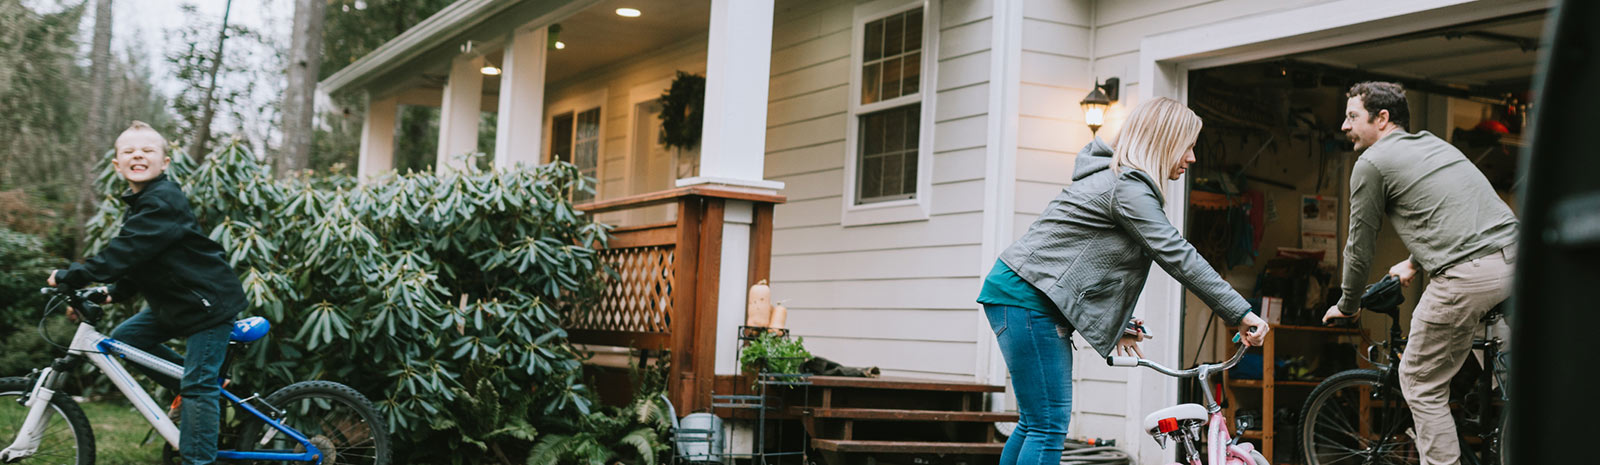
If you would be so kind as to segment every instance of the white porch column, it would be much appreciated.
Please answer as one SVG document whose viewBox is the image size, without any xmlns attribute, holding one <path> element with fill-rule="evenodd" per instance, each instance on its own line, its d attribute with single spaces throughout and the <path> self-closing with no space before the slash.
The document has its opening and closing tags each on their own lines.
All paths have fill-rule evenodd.
<svg viewBox="0 0 1600 465">
<path fill-rule="evenodd" d="M 712 0 L 711 5 L 704 115 L 699 176 L 678 181 L 679 186 L 711 183 L 780 189 L 782 184 L 763 180 L 767 108 L 774 9 L 774 0 Z"/>
<path fill-rule="evenodd" d="M 436 161 L 436 170 L 441 172 L 465 167 L 455 158 L 460 155 L 475 152 L 477 148 L 477 140 L 482 102 L 482 87 L 483 79 L 481 71 L 484 61 L 480 56 L 458 56 L 452 62 L 448 80 L 444 90 L 440 120 L 438 151 Z"/>
<path fill-rule="evenodd" d="M 509 41 L 504 53 L 499 98 L 494 165 L 498 168 L 510 168 L 520 163 L 530 166 L 539 164 L 542 151 L 542 113 L 544 102 L 544 93 L 547 40 L 547 28 L 539 28 L 534 30 L 515 32 Z"/>
<path fill-rule="evenodd" d="M 394 169 L 394 141 L 398 102 L 393 96 L 369 101 L 362 129 L 357 172 L 358 179 L 363 179 Z"/>
<path fill-rule="evenodd" d="M 705 103 L 699 176 L 678 181 L 676 185 L 720 184 L 775 191 L 783 188 L 783 183 L 764 180 L 765 143 L 774 11 L 774 0 L 711 0 Z M 715 374 L 738 374 L 736 329 L 745 319 L 750 248 L 749 235 L 752 223 L 752 203 L 744 201 L 727 201 L 725 213 L 718 298 L 718 315 Z"/>
</svg>

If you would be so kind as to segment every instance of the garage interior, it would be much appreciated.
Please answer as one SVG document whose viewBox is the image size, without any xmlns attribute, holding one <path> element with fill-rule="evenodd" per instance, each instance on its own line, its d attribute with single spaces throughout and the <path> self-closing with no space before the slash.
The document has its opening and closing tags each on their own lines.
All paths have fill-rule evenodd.
<svg viewBox="0 0 1600 465">
<path fill-rule="evenodd" d="M 1305 463 L 1298 448 L 1298 415 L 1304 401 L 1320 379 L 1341 370 L 1365 366 L 1367 345 L 1386 339 L 1389 318 L 1366 311 L 1355 328 L 1328 330 L 1319 322 L 1323 312 L 1337 301 L 1347 227 L 1349 174 L 1358 155 L 1341 131 L 1347 90 L 1354 83 L 1373 80 L 1401 82 L 1406 87 L 1411 113 L 1410 132 L 1427 131 L 1452 143 L 1474 162 L 1515 212 L 1519 158 L 1528 129 L 1527 115 L 1537 99 L 1530 93 L 1547 13 L 1541 12 L 1412 33 L 1340 47 L 1189 72 L 1188 101 L 1206 123 L 1195 148 L 1198 161 L 1191 168 L 1186 230 L 1188 238 L 1244 297 L 1274 320 L 1271 343 L 1276 363 L 1269 366 L 1252 353 L 1221 382 L 1231 427 L 1242 417 L 1247 425 L 1241 435 L 1264 451 L 1271 463 Z M 1186 292 L 1181 354 L 1183 367 L 1231 356 L 1231 330 L 1196 297 Z M 1386 220 L 1378 241 L 1367 282 L 1375 282 L 1410 254 Z M 1423 287 L 1413 282 L 1400 313 L 1401 327 L 1409 328 L 1410 311 Z M 1191 381 L 1181 387 L 1183 402 L 1198 402 L 1200 388 Z"/>
</svg>

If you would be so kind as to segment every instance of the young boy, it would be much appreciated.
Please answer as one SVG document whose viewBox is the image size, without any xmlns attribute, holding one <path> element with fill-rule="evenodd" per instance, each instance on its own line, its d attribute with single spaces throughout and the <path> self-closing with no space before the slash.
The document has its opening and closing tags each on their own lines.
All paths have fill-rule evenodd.
<svg viewBox="0 0 1600 465">
<path fill-rule="evenodd" d="M 184 377 L 180 382 L 135 366 L 166 388 L 178 393 L 184 398 L 180 424 L 180 452 L 185 464 L 209 464 L 215 461 L 219 426 L 219 375 L 235 315 L 247 306 L 241 284 L 225 258 L 224 248 L 208 238 L 199 226 L 180 187 L 162 175 L 172 160 L 165 154 L 166 140 L 149 125 L 136 121 L 116 139 L 114 165 L 119 175 L 129 182 L 130 192 L 120 198 L 128 206 L 120 232 L 100 253 L 65 270 L 52 271 L 48 282 L 52 287 L 60 283 L 76 290 L 94 282 L 111 283 L 104 303 L 126 302 L 136 294 L 142 295 L 150 306 L 123 322 L 110 334 L 113 338 L 184 366 Z M 186 357 L 182 357 L 162 343 L 175 338 L 186 338 Z"/>
</svg>

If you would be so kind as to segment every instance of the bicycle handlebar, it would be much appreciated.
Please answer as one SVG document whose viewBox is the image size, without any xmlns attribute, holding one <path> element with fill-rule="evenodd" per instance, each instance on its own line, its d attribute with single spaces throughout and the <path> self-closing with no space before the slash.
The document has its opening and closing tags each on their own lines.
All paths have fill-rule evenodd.
<svg viewBox="0 0 1600 465">
<path fill-rule="evenodd" d="M 1190 378 L 1198 376 L 1203 372 L 1208 374 L 1229 369 L 1236 365 L 1241 359 L 1247 347 L 1241 343 L 1239 348 L 1230 359 L 1220 364 L 1202 364 L 1186 370 L 1176 370 L 1147 359 L 1128 356 L 1111 356 L 1105 358 L 1109 366 L 1131 367 L 1144 366 L 1166 375 L 1179 378 Z"/>
<path fill-rule="evenodd" d="M 88 289 L 72 290 L 62 285 L 57 287 L 46 287 L 40 288 L 40 294 L 65 298 L 69 307 L 75 309 L 84 322 L 95 325 L 103 314 L 103 310 L 95 300 L 104 300 L 104 294 L 97 289 Z"/>
</svg>

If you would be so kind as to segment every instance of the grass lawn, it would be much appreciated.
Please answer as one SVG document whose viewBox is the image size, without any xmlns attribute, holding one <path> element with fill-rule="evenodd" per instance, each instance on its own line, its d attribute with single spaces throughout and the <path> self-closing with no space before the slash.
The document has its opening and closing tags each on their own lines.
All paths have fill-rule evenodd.
<svg viewBox="0 0 1600 465">
<path fill-rule="evenodd" d="M 163 442 L 158 435 L 153 437 L 152 443 L 140 445 L 152 429 L 142 416 L 127 403 L 118 399 L 81 404 L 93 428 L 95 439 L 97 464 L 117 465 L 132 464 L 154 464 L 159 463 Z"/>
</svg>

